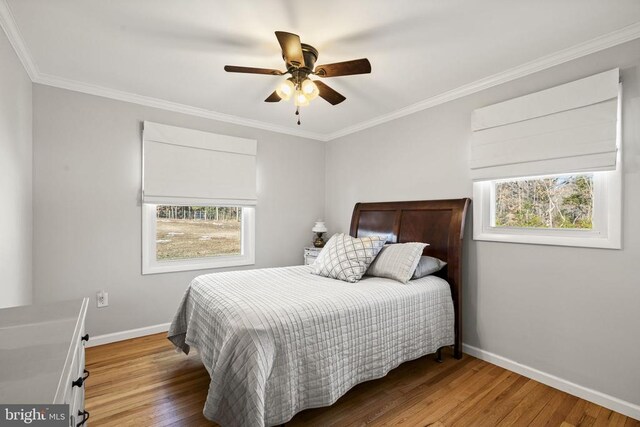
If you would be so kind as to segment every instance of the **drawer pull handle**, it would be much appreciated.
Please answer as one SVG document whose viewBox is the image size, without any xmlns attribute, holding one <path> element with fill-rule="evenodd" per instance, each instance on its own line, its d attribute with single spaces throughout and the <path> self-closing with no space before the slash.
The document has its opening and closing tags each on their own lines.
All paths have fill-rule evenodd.
<svg viewBox="0 0 640 427">
<path fill-rule="evenodd" d="M 72 382 L 72 387 L 82 387 L 84 383 L 89 376 L 90 375 L 89 371 L 85 369 L 84 372 L 83 376 Z"/>
<path fill-rule="evenodd" d="M 90 414 L 88 411 L 84 410 L 85 411 L 78 411 L 78 416 L 82 416 L 82 421 L 76 424 L 76 427 L 79 427 L 85 424 L 88 420 L 90 416 Z"/>
<path fill-rule="evenodd" d="M 88 342 L 90 337 L 88 333 L 83 336 L 81 338 L 82 341 Z"/>
</svg>

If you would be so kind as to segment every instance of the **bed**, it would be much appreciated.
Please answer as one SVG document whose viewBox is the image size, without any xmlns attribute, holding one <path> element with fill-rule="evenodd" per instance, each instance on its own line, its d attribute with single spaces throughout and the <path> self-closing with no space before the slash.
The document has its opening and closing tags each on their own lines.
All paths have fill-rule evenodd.
<svg viewBox="0 0 640 427">
<path fill-rule="evenodd" d="M 302 266 L 217 273 L 199 276 L 189 285 L 171 325 L 168 336 L 175 346 L 185 352 L 196 349 L 211 378 L 203 414 L 224 426 L 255 426 L 283 424 L 304 409 L 331 405 L 353 386 L 364 381 L 381 377 L 404 361 L 415 359 L 450 345 L 454 346 L 454 357 L 461 358 L 461 242 L 468 199 L 372 203 L 358 203 L 354 208 L 350 230 L 351 236 L 386 235 L 388 243 L 429 242 L 423 253 L 448 262 L 446 268 L 434 275 L 410 281 L 406 286 L 390 279 L 367 276 L 353 284 L 313 275 L 309 266 Z"/>
</svg>

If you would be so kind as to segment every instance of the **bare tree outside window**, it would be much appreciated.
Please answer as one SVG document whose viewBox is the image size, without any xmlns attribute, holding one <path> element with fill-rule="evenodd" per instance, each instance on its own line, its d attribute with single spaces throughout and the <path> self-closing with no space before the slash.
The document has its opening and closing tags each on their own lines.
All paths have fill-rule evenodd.
<svg viewBox="0 0 640 427">
<path fill-rule="evenodd" d="M 516 227 L 558 229 L 592 229 L 593 204 L 593 174 L 569 175 L 495 182 L 495 227 Z"/>
<path fill-rule="evenodd" d="M 156 260 L 161 261 L 212 257 L 226 255 L 241 255 L 242 219 L 242 207 L 191 206 L 159 205 L 156 208 Z"/>
</svg>

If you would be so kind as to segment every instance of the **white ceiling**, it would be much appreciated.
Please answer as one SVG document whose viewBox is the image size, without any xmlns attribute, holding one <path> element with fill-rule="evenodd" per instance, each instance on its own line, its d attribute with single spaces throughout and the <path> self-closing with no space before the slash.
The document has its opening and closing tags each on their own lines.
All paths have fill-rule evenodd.
<svg viewBox="0 0 640 427">
<path fill-rule="evenodd" d="M 100 87 L 158 99 L 227 115 L 230 121 L 265 122 L 276 129 L 309 132 L 322 138 L 358 124 L 386 117 L 401 109 L 518 66 L 640 22 L 640 1 L 636 0 L 348 0 L 303 1 L 289 0 L 250 1 L 244 0 L 1 0 L 7 3 L 15 24 L 13 36 L 24 44 L 24 55 L 29 57 L 41 81 L 60 86 Z M 274 30 L 292 31 L 320 51 L 318 64 L 367 57 L 372 64 L 372 74 L 324 79 L 327 83 L 347 97 L 346 101 L 335 107 L 318 98 L 302 111 L 302 126 L 296 126 L 291 102 L 263 103 L 264 98 L 272 92 L 281 77 L 225 73 L 222 67 L 227 64 L 284 69 Z"/>
</svg>

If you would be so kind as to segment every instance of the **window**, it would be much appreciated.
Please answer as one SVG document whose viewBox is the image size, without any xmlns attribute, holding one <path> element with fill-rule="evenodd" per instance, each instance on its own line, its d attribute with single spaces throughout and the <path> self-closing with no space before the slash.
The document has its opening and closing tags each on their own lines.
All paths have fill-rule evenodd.
<svg viewBox="0 0 640 427">
<path fill-rule="evenodd" d="M 474 239 L 507 242 L 606 248 L 621 248 L 621 155 L 620 144 L 621 114 L 619 70 L 615 69 L 562 85 L 477 109 L 473 112 L 470 163 L 474 197 Z"/>
<path fill-rule="evenodd" d="M 235 255 L 242 255 L 242 207 L 156 205 L 156 261 L 165 261 Z"/>
<path fill-rule="evenodd" d="M 142 219 L 142 273 L 147 274 L 248 265 L 255 263 L 256 150 L 256 141 L 153 123 L 145 121 L 143 135 Z"/>
<path fill-rule="evenodd" d="M 618 171 L 580 174 L 565 174 L 483 181 L 474 183 L 474 239 L 494 241 L 587 247 L 620 248 L 620 175 Z"/>
<path fill-rule="evenodd" d="M 567 229 L 593 230 L 593 173 L 582 175 L 565 175 L 493 181 L 490 189 L 492 202 L 491 217 L 491 226 L 499 228 Z"/>
<path fill-rule="evenodd" d="M 144 260 L 143 269 L 145 273 L 158 273 L 246 265 L 254 264 L 253 248 L 254 244 L 254 208 L 237 206 L 197 206 L 145 204 L 143 208 L 143 215 L 147 218 L 143 222 L 143 242 Z"/>
</svg>

